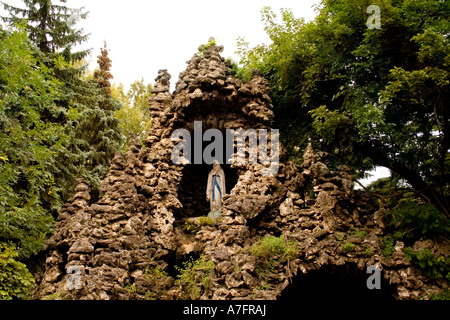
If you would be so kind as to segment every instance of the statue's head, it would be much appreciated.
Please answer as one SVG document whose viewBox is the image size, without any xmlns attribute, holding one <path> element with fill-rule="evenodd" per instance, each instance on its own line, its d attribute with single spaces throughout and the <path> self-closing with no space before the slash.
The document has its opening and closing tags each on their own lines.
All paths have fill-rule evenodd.
<svg viewBox="0 0 450 320">
<path fill-rule="evenodd" d="M 213 168 L 220 168 L 220 164 L 218 160 L 214 160 L 213 163 Z"/>
</svg>

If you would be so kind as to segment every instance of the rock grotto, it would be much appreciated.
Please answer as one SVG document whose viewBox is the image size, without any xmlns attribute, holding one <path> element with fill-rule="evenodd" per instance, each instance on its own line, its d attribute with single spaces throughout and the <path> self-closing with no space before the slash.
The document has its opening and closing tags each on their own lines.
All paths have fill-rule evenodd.
<svg viewBox="0 0 450 320">
<path fill-rule="evenodd" d="M 205 164 L 174 164 L 171 160 L 171 153 L 177 142 L 170 139 L 174 130 L 183 128 L 193 133 L 194 121 L 202 121 L 203 129 L 269 129 L 273 118 L 272 107 L 268 82 L 256 71 L 251 80 L 245 83 L 234 76 L 230 65 L 221 55 L 222 46 L 213 45 L 202 52 L 195 54 L 179 77 L 174 94 L 170 93 L 170 74 L 160 69 L 149 104 L 154 123 L 144 142 L 132 141 L 125 155 L 117 153 L 111 163 L 109 172 L 100 185 L 100 196 L 94 195 L 83 180 L 78 181 L 74 197 L 65 204 L 55 226 L 55 232 L 47 242 L 45 269 L 35 296 L 39 299 L 123 300 L 165 299 L 295 299 L 305 297 L 321 299 L 326 294 L 342 296 L 346 286 L 358 297 L 375 297 L 379 293 L 383 299 L 415 299 L 446 288 L 446 282 L 427 278 L 404 257 L 403 243 L 397 242 L 391 260 L 382 255 L 383 209 L 375 206 L 365 192 L 353 189 L 354 182 L 350 169 L 343 165 L 332 171 L 327 164 L 327 155 L 308 146 L 304 152 L 303 163 L 298 167 L 288 161 L 284 149 L 280 146 L 279 171 L 273 175 L 262 175 L 260 163 L 223 165 L 227 188 L 218 219 L 208 218 L 209 204 L 205 196 L 208 174 L 213 166 Z M 366 289 L 367 268 L 375 264 L 381 270 L 382 290 Z M 447 244 L 425 240 L 416 242 L 415 247 L 432 247 L 434 251 L 449 252 Z"/>
</svg>

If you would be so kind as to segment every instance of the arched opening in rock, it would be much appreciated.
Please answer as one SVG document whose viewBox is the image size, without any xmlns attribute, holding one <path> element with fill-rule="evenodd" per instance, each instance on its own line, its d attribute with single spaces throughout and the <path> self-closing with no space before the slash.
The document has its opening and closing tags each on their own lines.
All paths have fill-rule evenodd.
<svg viewBox="0 0 450 320">
<path fill-rule="evenodd" d="M 381 289 L 374 289 L 370 290 L 367 286 L 367 280 L 371 274 L 359 269 L 355 264 L 349 264 L 341 266 L 334 266 L 330 265 L 322 267 L 320 270 L 310 271 L 307 275 L 301 274 L 293 278 L 292 282 L 282 293 L 277 300 L 302 301 L 309 301 L 314 302 L 318 301 L 329 302 L 341 301 L 351 303 L 358 302 L 390 302 L 395 300 L 393 296 L 395 292 L 394 287 L 387 282 L 381 275 Z"/>
<path fill-rule="evenodd" d="M 186 165 L 182 172 L 182 179 L 178 187 L 178 197 L 184 208 L 175 211 L 174 216 L 176 220 L 207 215 L 210 211 L 210 205 L 206 197 L 207 182 L 209 173 L 214 165 L 205 163 L 205 155 L 219 161 L 225 174 L 226 193 L 229 194 L 236 184 L 238 180 L 239 176 L 238 170 L 226 163 L 227 148 L 226 141 L 226 133 L 227 123 L 236 125 L 236 117 L 226 109 L 231 107 L 219 101 L 217 103 L 203 104 L 192 103 L 184 118 L 179 120 L 179 127 L 188 130 L 190 137 L 190 144 L 184 152 L 189 152 L 191 164 Z M 210 129 L 218 129 L 222 135 L 222 140 L 217 141 L 215 136 L 209 139 L 204 137 L 205 133 Z M 208 152 L 204 150 L 208 147 Z"/>
<path fill-rule="evenodd" d="M 178 220 L 191 217 L 207 216 L 210 211 L 210 205 L 206 198 L 207 181 L 209 173 L 212 168 L 212 165 L 202 164 L 188 164 L 182 171 L 183 176 L 180 184 L 178 187 L 178 198 L 182 204 L 183 208 L 174 212 L 174 217 Z M 238 174 L 237 170 L 226 164 L 222 164 L 222 169 L 224 170 L 226 183 L 226 193 L 229 194 L 236 184 L 238 180 Z"/>
</svg>

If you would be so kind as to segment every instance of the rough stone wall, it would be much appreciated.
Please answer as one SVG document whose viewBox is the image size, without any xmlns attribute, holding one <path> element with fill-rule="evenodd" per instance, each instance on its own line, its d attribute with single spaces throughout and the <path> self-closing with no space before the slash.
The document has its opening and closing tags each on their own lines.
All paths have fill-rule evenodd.
<svg viewBox="0 0 450 320">
<path fill-rule="evenodd" d="M 256 74 L 250 82 L 244 83 L 231 74 L 230 68 L 220 54 L 222 47 L 212 46 L 201 54 L 196 54 L 188 63 L 187 70 L 181 73 L 174 94 L 169 93 L 170 75 L 162 69 L 156 79 L 154 94 L 149 103 L 154 125 L 143 145 L 133 140 L 126 155 L 116 154 L 107 177 L 101 183 L 101 193 L 98 201 L 92 199 L 88 186 L 80 179 L 75 190 L 76 194 L 64 207 L 55 225 L 55 233 L 47 243 L 46 269 L 39 291 L 39 298 L 74 299 L 182 299 L 193 297 L 191 292 L 177 282 L 174 265 L 190 256 L 201 256 L 212 268 L 194 268 L 195 299 L 276 299 L 296 277 L 329 266 L 337 266 L 354 263 L 362 273 L 371 265 L 377 264 L 394 289 L 396 298 L 410 299 L 443 289 L 445 282 L 427 280 L 404 258 L 401 242 L 397 244 L 393 258 L 388 261 L 381 253 L 382 211 L 372 206 L 363 195 L 354 191 L 351 170 L 343 165 L 333 172 L 326 166 L 324 153 L 315 153 L 310 146 L 305 150 L 304 161 L 300 170 L 286 160 L 283 149 L 280 156 L 280 169 L 276 175 L 261 175 L 262 164 L 230 166 L 237 172 L 238 180 L 230 193 L 224 197 L 221 218 L 212 224 L 203 224 L 199 218 L 204 212 L 195 213 L 196 203 L 189 206 L 188 214 L 179 199 L 189 199 L 180 188 L 183 176 L 192 165 L 174 165 L 171 160 L 171 153 L 177 141 L 170 141 L 174 129 L 185 128 L 192 131 L 194 121 L 202 121 L 204 130 L 209 128 L 228 129 L 258 129 L 269 128 L 273 116 L 267 81 Z M 296 256 L 287 260 L 280 256 L 273 257 L 277 262 L 268 273 L 262 274 L 258 267 L 260 262 L 251 251 L 252 245 L 265 235 L 283 235 L 286 240 L 293 241 L 297 249 Z M 76 266 L 80 272 L 81 287 L 69 289 L 67 285 L 73 275 L 67 273 L 69 266 Z M 346 253 L 342 248 L 343 241 L 355 243 L 355 250 Z M 354 229 L 364 230 L 367 234 L 363 239 L 351 234 Z M 194 231 L 185 229 L 186 220 L 197 227 Z M 309 196 L 309 187 L 313 187 L 314 197 Z M 203 282 L 208 277 L 208 286 Z"/>
</svg>

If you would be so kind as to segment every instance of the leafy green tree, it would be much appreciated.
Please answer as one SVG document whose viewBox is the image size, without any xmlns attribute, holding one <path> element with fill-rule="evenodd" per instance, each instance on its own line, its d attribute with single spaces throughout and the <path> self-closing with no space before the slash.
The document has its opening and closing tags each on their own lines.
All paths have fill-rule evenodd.
<svg viewBox="0 0 450 320">
<path fill-rule="evenodd" d="M 13 32 L 1 32 L 0 41 L 0 203 L 0 242 L 5 242 L 17 247 L 20 258 L 28 257 L 39 252 L 52 228 L 53 217 L 48 208 L 61 202 L 55 181 L 54 169 L 58 155 L 65 153 L 70 139 L 61 123 L 48 121 L 42 114 L 50 114 L 52 119 L 62 112 L 60 107 L 55 103 L 61 91 L 61 85 L 50 73 L 46 66 L 38 62 L 34 56 L 32 46 L 27 39 L 26 30 L 23 28 Z"/>
<path fill-rule="evenodd" d="M 129 98 L 133 105 L 135 107 L 139 108 L 143 113 L 148 114 L 149 99 L 152 95 L 151 90 L 152 92 L 153 86 L 150 84 L 145 84 L 144 78 L 139 81 L 136 81 L 131 84 L 130 88 L 127 93 L 128 98 Z"/>
<path fill-rule="evenodd" d="M 113 87 L 112 93 L 115 98 L 122 102 L 123 108 L 116 112 L 116 117 L 120 122 L 120 127 L 125 138 L 124 148 L 128 147 L 129 138 L 136 137 L 142 140 L 150 128 L 152 123 L 148 107 L 149 102 L 148 101 L 152 94 L 151 92 L 153 87 L 149 84 L 145 84 L 144 79 L 139 80 L 141 81 L 135 81 L 130 87 L 130 88 L 126 94 L 124 93 L 124 89 L 122 84 Z"/>
<path fill-rule="evenodd" d="M 103 87 L 110 79 L 104 78 L 102 84 L 85 77 L 87 64 L 83 62 L 91 50 L 73 52 L 75 46 L 86 41 L 87 37 L 82 30 L 76 28 L 77 20 L 87 18 L 87 13 L 82 9 L 73 9 L 65 6 L 66 0 L 24 0 L 24 8 L 17 8 L 4 3 L 4 7 L 9 11 L 10 16 L 3 19 L 9 22 L 26 21 L 29 38 L 36 47 L 36 55 L 41 62 L 48 67 L 52 74 L 64 85 L 56 103 L 63 111 L 55 117 L 58 122 L 65 125 L 66 133 L 72 137 L 66 153 L 57 156 L 55 168 L 55 181 L 62 198 L 66 200 L 71 197 L 77 179 L 83 176 L 94 189 L 107 170 L 112 151 L 117 146 L 116 138 L 120 140 L 117 131 L 117 123 L 110 114 L 119 108 L 117 103 L 111 99 L 107 88 Z M 53 208 L 54 214 L 58 213 L 60 206 Z M 108 75 L 103 73 L 98 75 L 99 79 Z M 68 114 L 77 115 L 69 119 Z"/>
<path fill-rule="evenodd" d="M 242 38 L 238 38 L 238 48 L 237 53 L 242 57 L 240 62 L 244 69 L 237 72 L 243 79 L 250 79 L 253 69 L 259 69 L 269 81 L 272 89 L 272 97 L 274 106 L 275 120 L 273 126 L 280 129 L 282 140 L 292 157 L 295 153 L 295 148 L 299 147 L 303 150 L 306 145 L 309 135 L 313 134 L 311 117 L 308 113 L 311 109 L 307 99 L 316 99 L 316 96 L 312 97 L 313 92 L 303 87 L 307 85 L 307 72 L 303 73 L 311 60 L 312 48 L 309 44 L 309 39 L 314 37 L 306 33 L 304 20 L 295 18 L 292 12 L 286 9 L 281 9 L 282 24 L 277 23 L 277 16 L 270 7 L 264 7 L 261 12 L 262 19 L 265 25 L 264 29 L 272 41 L 272 45 L 258 45 L 250 49 L 249 43 Z"/>
<path fill-rule="evenodd" d="M 0 300 L 28 299 L 30 295 L 30 290 L 34 284 L 35 280 L 24 264 L 15 260 L 18 254 L 14 249 L 0 243 Z"/>
<path fill-rule="evenodd" d="M 41 112 L 41 116 L 49 121 L 63 124 L 66 134 L 72 137 L 65 153 L 56 155 L 54 170 L 54 178 L 57 187 L 55 191 L 59 193 L 63 199 L 67 200 L 72 194 L 76 179 L 81 176 L 90 177 L 85 167 L 87 156 L 81 147 L 84 141 L 77 138 L 75 130 L 79 121 L 88 116 L 84 113 L 88 105 L 94 105 L 97 93 L 95 85 L 82 78 L 87 66 L 79 63 L 90 51 L 71 52 L 74 46 L 81 43 L 88 38 L 81 30 L 75 29 L 76 19 L 85 19 L 88 14 L 79 9 L 70 9 L 63 5 L 67 1 L 61 0 L 58 4 L 50 0 L 23 0 L 23 7 L 15 7 L 2 2 L 3 6 L 10 14 L 2 19 L 13 26 L 17 23 L 25 23 L 29 39 L 34 46 L 33 51 L 38 60 L 47 67 L 50 73 L 63 84 L 62 89 L 55 102 L 59 109 L 59 113 Z M 51 206 L 55 217 L 61 206 L 60 204 Z"/>
<path fill-rule="evenodd" d="M 381 0 L 377 1 L 359 0 L 323 0 L 314 21 L 308 23 L 294 17 L 291 11 L 282 9 L 282 22 L 278 23 L 275 15 L 269 7 L 263 10 L 266 31 L 272 40 L 273 44 L 250 49 L 241 41 L 240 49 L 246 69 L 258 67 L 269 80 L 273 89 L 276 120 L 287 146 L 292 150 L 295 145 L 303 147 L 309 136 L 319 148 L 329 152 L 337 163 L 349 163 L 362 172 L 376 165 L 387 167 L 407 182 L 423 200 L 433 204 L 443 213 L 450 217 L 449 188 L 450 111 L 446 104 L 450 97 L 449 75 L 450 47 L 448 36 L 450 30 L 449 17 L 450 10 L 448 1 L 423 0 Z M 381 29 L 369 29 L 366 24 L 369 16 L 366 9 L 371 5 L 378 5 L 381 11 Z"/>
</svg>

